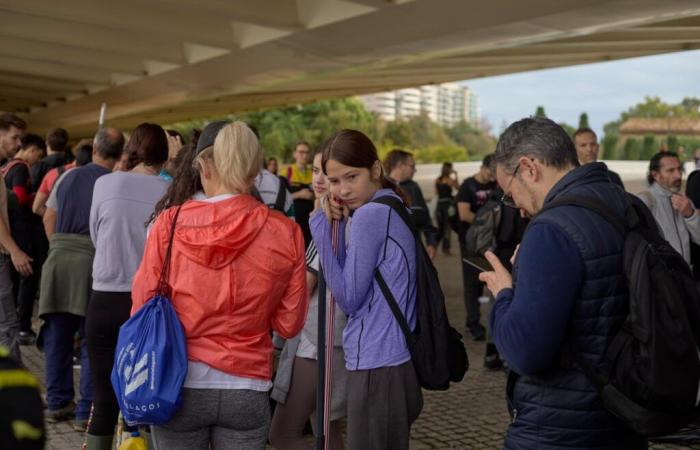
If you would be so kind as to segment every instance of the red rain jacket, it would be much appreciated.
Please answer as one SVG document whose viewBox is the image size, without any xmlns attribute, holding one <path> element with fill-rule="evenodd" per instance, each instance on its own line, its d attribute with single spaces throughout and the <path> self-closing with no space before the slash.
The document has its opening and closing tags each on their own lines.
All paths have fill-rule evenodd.
<svg viewBox="0 0 700 450">
<path fill-rule="evenodd" d="M 280 213 L 272 211 L 249 195 L 238 195 L 232 198 L 214 203 L 189 201 L 183 205 L 177 223 L 173 246 L 169 283 L 172 288 L 172 301 L 187 336 L 188 360 L 202 362 L 216 369 L 237 376 L 267 380 L 271 379 L 273 351 L 270 333 L 273 329 L 286 339 L 297 335 L 303 327 L 308 304 L 305 274 L 304 241 L 298 225 Z M 176 208 L 169 208 L 158 217 L 149 234 L 141 264 L 134 278 L 132 289 L 132 315 L 155 294 Z"/>
</svg>

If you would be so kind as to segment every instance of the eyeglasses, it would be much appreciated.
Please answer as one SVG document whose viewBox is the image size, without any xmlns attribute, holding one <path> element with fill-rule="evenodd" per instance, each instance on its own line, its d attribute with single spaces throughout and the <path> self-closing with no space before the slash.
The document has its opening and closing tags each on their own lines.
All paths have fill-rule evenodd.
<svg viewBox="0 0 700 450">
<path fill-rule="evenodd" d="M 503 205 L 514 208 L 518 208 L 512 197 L 511 194 L 509 194 L 511 186 L 516 176 L 520 166 L 520 164 L 518 164 L 513 172 L 512 177 L 508 184 L 507 188 L 505 189 L 500 201 Z"/>
</svg>

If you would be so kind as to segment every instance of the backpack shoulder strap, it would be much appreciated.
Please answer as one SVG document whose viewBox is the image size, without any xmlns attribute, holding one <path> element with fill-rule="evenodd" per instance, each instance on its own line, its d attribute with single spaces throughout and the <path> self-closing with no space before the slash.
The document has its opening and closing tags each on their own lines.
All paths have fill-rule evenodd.
<svg viewBox="0 0 700 450">
<path fill-rule="evenodd" d="M 252 185 L 250 189 L 250 195 L 252 196 L 261 203 L 264 204 L 265 204 L 256 186 Z"/>
<path fill-rule="evenodd" d="M 585 208 L 594 212 L 607 221 L 624 236 L 627 233 L 628 227 L 626 220 L 618 213 L 606 205 L 589 197 L 574 195 L 565 195 L 545 205 L 538 215 L 548 210 L 561 206 L 576 206 Z"/>
<path fill-rule="evenodd" d="M 274 206 L 275 210 L 285 213 L 285 208 L 284 208 L 286 200 L 286 187 L 284 183 L 281 178 L 277 177 L 279 183 L 277 195 Z"/>
<path fill-rule="evenodd" d="M 401 311 L 396 300 L 386 282 L 380 272 L 378 266 L 375 270 L 374 277 L 378 284 L 384 296 L 391 311 L 398 323 L 403 333 L 410 350 L 415 340 L 415 336 L 411 330 L 409 325 L 405 317 Z"/>
<path fill-rule="evenodd" d="M 396 300 L 378 268 L 375 268 L 374 276 L 387 302 L 403 333 L 410 349 L 416 339 L 405 317 L 401 311 Z M 383 204 L 388 206 L 398 214 L 416 238 L 418 233 L 414 224 L 402 201 L 392 196 L 383 196 L 373 200 L 373 202 Z"/>
<path fill-rule="evenodd" d="M 4 165 L 1 170 L 3 175 L 6 176 L 12 168 L 13 168 L 21 164 L 23 164 L 29 168 L 29 166 L 25 161 L 17 159 L 13 159 Z"/>
<path fill-rule="evenodd" d="M 386 195 L 388 196 L 383 196 L 376 199 L 372 200 L 373 203 L 377 203 L 386 205 L 396 212 L 399 216 L 404 222 L 415 236 L 416 236 L 418 232 L 413 221 L 406 208 L 402 201 L 393 196 Z"/>
</svg>

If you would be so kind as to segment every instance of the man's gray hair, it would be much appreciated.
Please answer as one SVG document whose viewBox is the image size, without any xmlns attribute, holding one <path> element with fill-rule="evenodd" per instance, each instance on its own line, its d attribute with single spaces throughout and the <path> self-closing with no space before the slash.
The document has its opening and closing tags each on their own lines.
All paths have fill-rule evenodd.
<svg viewBox="0 0 700 450">
<path fill-rule="evenodd" d="M 124 149 L 125 139 L 122 132 L 114 128 L 103 128 L 96 134 L 93 142 L 95 150 L 96 150 L 100 157 L 109 160 L 116 160 L 120 159 Z"/>
<path fill-rule="evenodd" d="M 537 159 L 547 166 L 563 169 L 579 165 L 576 150 L 573 142 L 564 129 L 553 121 L 547 118 L 534 117 L 522 119 L 511 124 L 500 137 L 495 152 L 496 163 L 502 166 L 508 171 L 513 171 L 519 159 L 524 156 Z"/>
</svg>

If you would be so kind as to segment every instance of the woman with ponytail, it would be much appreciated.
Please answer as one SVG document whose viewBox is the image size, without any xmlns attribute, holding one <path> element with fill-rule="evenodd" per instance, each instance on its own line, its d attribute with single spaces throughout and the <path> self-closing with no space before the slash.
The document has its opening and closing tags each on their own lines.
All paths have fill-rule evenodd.
<svg viewBox="0 0 700 450">
<path fill-rule="evenodd" d="M 385 177 L 374 145 L 368 137 L 356 130 L 343 130 L 330 137 L 323 146 L 322 167 L 329 184 L 329 192 L 322 201 L 323 209 L 311 216 L 311 231 L 319 253 L 326 280 L 339 306 L 349 317 L 343 335 L 343 346 L 348 373 L 347 394 L 347 432 L 349 449 L 408 449 L 410 428 L 422 409 L 423 404 L 421 390 L 404 336 L 375 278 L 375 269 L 381 273 L 411 327 L 416 324 L 416 244 L 414 235 L 398 214 L 388 206 L 372 201 L 388 195 L 405 201 L 399 189 Z M 337 256 L 333 251 L 331 239 L 331 220 L 340 220 L 340 242 Z M 350 213 L 352 218 L 349 240 L 345 242 L 345 227 Z"/>
</svg>

